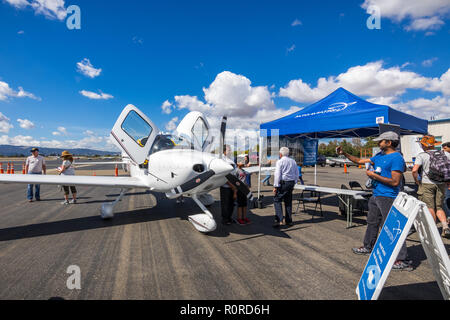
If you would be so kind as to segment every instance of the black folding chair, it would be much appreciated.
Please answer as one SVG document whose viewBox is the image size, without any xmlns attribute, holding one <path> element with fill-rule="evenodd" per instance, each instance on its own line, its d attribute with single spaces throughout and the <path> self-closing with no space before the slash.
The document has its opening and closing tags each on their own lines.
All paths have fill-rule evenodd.
<svg viewBox="0 0 450 320">
<path fill-rule="evenodd" d="M 349 185 L 352 190 L 356 190 L 367 191 L 365 190 L 364 190 L 360 183 L 356 181 L 351 181 L 350 180 Z"/>
<path fill-rule="evenodd" d="M 311 204 L 315 205 L 314 210 L 314 212 L 317 212 L 317 207 L 321 208 L 320 209 L 320 214 L 323 218 L 323 213 L 321 201 L 321 192 L 317 191 L 309 190 L 303 190 L 300 197 L 297 199 L 298 201 L 297 209 L 296 209 L 295 213 L 297 213 L 301 203 L 303 204 L 303 209 L 306 214 L 306 204 Z M 311 214 L 312 218 L 314 218 L 314 214 Z M 316 186 L 318 185 L 314 185 L 312 186 Z"/>
<path fill-rule="evenodd" d="M 368 200 L 371 196 L 372 195 L 368 195 L 366 196 L 362 196 L 366 199 L 364 200 L 357 200 L 355 199 L 353 206 L 353 208 L 358 209 L 362 214 L 364 211 L 368 211 Z M 351 181 L 350 180 L 349 185 L 352 190 L 369 191 L 371 190 L 364 189 L 359 182 L 355 181 Z"/>
</svg>

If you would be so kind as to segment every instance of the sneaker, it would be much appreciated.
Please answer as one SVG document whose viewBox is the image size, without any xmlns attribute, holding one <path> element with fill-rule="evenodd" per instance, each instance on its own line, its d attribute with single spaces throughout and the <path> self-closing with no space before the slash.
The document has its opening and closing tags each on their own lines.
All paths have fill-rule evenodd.
<svg viewBox="0 0 450 320">
<path fill-rule="evenodd" d="M 41 199 L 39 198 L 34 199 L 37 201 L 41 201 Z"/>
<path fill-rule="evenodd" d="M 450 239 L 450 228 L 446 228 L 444 229 L 443 229 L 442 233 L 442 237 L 444 237 Z"/>
<path fill-rule="evenodd" d="M 30 203 L 34 201 L 32 199 L 28 199 L 28 203 L 29 201 Z"/>
<path fill-rule="evenodd" d="M 251 224 L 251 221 L 247 218 L 242 219 L 244 220 L 246 224 Z"/>
<path fill-rule="evenodd" d="M 369 255 L 371 252 L 371 250 L 366 248 L 363 246 L 362 247 L 356 248 L 352 248 L 353 253 L 360 255 Z"/>
<path fill-rule="evenodd" d="M 68 203 L 72 204 L 76 204 L 77 202 L 77 200 L 73 199 Z"/>
<path fill-rule="evenodd" d="M 239 225 L 245 225 L 246 223 L 246 221 L 242 219 L 237 219 L 238 226 Z"/>
<path fill-rule="evenodd" d="M 289 226 L 293 226 L 293 222 L 291 221 L 287 222 L 286 220 L 285 225 L 291 227 Z"/>
<path fill-rule="evenodd" d="M 412 265 L 411 261 L 409 261 L 397 260 L 394 264 L 392 268 L 393 270 L 404 271 L 411 271 L 414 269 Z"/>
<path fill-rule="evenodd" d="M 65 201 L 61 202 L 62 205 L 66 205 L 70 204 L 69 201 Z"/>
</svg>

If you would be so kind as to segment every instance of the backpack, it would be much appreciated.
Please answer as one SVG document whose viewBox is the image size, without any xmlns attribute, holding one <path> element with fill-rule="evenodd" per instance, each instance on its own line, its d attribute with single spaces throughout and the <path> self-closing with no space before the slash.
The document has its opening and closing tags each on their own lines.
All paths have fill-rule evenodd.
<svg viewBox="0 0 450 320">
<path fill-rule="evenodd" d="M 432 180 L 438 182 L 450 182 L 450 162 L 446 155 L 444 151 L 440 151 L 434 150 L 436 151 L 427 151 L 426 153 L 430 155 L 430 164 L 429 171 L 426 175 Z"/>
</svg>

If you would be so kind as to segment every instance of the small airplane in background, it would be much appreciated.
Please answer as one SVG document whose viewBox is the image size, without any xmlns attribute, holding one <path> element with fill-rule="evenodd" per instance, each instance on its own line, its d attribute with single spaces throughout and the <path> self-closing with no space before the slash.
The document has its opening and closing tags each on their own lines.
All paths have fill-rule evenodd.
<svg viewBox="0 0 450 320">
<path fill-rule="evenodd" d="M 191 112 L 185 116 L 178 126 L 174 134 L 162 134 L 155 125 L 146 115 L 133 105 L 127 105 L 123 110 L 111 131 L 111 138 L 122 153 L 122 160 L 118 162 L 88 162 L 84 164 L 122 164 L 129 173 L 130 177 L 46 175 L 20 175 L 6 174 L 0 175 L 0 183 L 44 184 L 57 185 L 92 186 L 111 188 L 121 188 L 120 194 L 114 202 L 102 204 L 100 214 L 103 219 L 111 219 L 114 215 L 113 211 L 115 205 L 129 189 L 137 188 L 150 190 L 159 193 L 164 193 L 170 200 L 183 196 L 191 197 L 204 213 L 189 216 L 188 219 L 198 231 L 206 233 L 215 230 L 217 225 L 211 213 L 205 206 L 212 204 L 214 199 L 209 192 L 223 185 L 228 181 L 246 195 L 248 199 L 252 199 L 252 194 L 248 187 L 239 180 L 233 173 L 235 166 L 224 160 L 221 151 L 218 156 L 210 152 L 213 140 L 210 128 L 205 116 L 199 112 Z M 227 118 L 223 116 L 220 132 L 219 151 L 223 150 Z M 260 167 L 244 168 L 248 172 L 256 172 Z M 263 170 L 273 170 L 273 168 L 263 168 Z"/>
<path fill-rule="evenodd" d="M 326 159 L 326 163 L 330 165 L 332 167 L 336 167 L 334 166 L 338 165 L 342 167 L 345 163 L 348 166 L 355 166 L 356 164 L 346 158 L 347 157 L 341 156 L 343 157 L 327 157 Z"/>
</svg>

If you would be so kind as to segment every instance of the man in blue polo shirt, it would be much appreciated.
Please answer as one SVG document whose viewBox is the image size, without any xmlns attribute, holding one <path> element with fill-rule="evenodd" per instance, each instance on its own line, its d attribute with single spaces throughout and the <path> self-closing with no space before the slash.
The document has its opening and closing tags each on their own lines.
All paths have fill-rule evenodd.
<svg viewBox="0 0 450 320">
<path fill-rule="evenodd" d="M 362 247 L 352 249 L 355 254 L 369 255 L 375 244 L 378 236 L 378 232 L 384 223 L 395 199 L 400 191 L 400 186 L 406 166 L 402 155 L 396 149 L 399 144 L 399 137 L 395 132 L 389 131 L 382 134 L 373 141 L 377 141 L 381 151 L 373 157 L 369 159 L 361 159 L 346 153 L 341 148 L 337 148 L 337 152 L 344 155 L 350 160 L 358 165 L 371 164 L 375 170 L 366 170 L 368 177 L 372 179 L 374 183 L 373 194 L 369 201 L 368 205 L 369 209 L 367 217 L 367 228 Z M 404 243 L 393 266 L 393 270 L 412 270 L 412 262 L 407 260 L 407 252 L 406 243 Z"/>
</svg>

